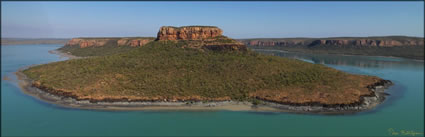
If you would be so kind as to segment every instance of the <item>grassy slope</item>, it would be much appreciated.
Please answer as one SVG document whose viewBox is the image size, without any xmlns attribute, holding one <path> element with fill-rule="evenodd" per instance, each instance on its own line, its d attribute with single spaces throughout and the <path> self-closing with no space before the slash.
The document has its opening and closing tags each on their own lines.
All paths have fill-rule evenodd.
<svg viewBox="0 0 425 137">
<path fill-rule="evenodd" d="M 128 52 L 133 50 L 138 47 L 124 46 L 116 46 L 116 44 L 112 45 L 108 44 L 104 46 L 94 47 L 95 46 L 91 47 L 81 48 L 77 46 L 65 46 L 58 49 L 60 51 L 65 53 L 69 53 L 73 55 L 82 57 L 95 56 L 103 56 L 112 55 L 114 54 Z"/>
<path fill-rule="evenodd" d="M 129 52 L 113 55 L 63 61 L 32 67 L 23 71 L 28 77 L 35 80 L 38 84 L 64 92 L 70 92 L 82 99 L 129 98 L 143 100 L 160 100 L 164 99 L 173 100 L 225 100 L 229 99 L 238 100 L 248 100 L 254 97 L 275 101 L 296 103 L 319 102 L 328 104 L 351 103 L 358 101 L 360 95 L 371 94 L 366 86 L 378 81 L 377 77 L 351 75 L 322 65 L 303 62 L 298 60 L 258 54 L 250 51 L 246 52 L 230 51 L 226 52 L 202 51 L 195 49 L 181 48 L 187 42 L 159 42 L 155 41 L 142 47 L 134 48 Z"/>
</svg>

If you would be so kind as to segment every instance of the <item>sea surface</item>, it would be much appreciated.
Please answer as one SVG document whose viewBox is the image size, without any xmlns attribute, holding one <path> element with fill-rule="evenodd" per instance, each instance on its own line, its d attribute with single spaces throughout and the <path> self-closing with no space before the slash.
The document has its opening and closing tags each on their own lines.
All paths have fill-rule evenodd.
<svg viewBox="0 0 425 137">
<path fill-rule="evenodd" d="M 272 50 L 255 50 L 262 53 L 298 59 L 309 62 L 324 64 L 330 67 L 350 73 L 376 76 L 393 81 L 396 84 L 387 90 L 391 94 L 383 104 L 373 110 L 352 115 L 321 115 L 268 112 L 209 111 L 109 111 L 85 110 L 64 108 L 38 100 L 21 92 L 15 73 L 18 69 L 31 65 L 41 64 L 68 59 L 47 52 L 56 49 L 63 45 L 17 45 L 15 46 L 1 46 L 1 136 L 89 136 L 93 135 L 100 136 L 165 136 L 169 135 L 180 136 L 339 136 L 343 135 L 354 136 L 387 136 L 402 135 L 402 131 L 417 133 L 416 136 L 423 136 L 424 130 L 424 62 L 415 60 L 385 57 L 352 56 L 332 55 L 317 55 L 285 52 Z"/>
</svg>

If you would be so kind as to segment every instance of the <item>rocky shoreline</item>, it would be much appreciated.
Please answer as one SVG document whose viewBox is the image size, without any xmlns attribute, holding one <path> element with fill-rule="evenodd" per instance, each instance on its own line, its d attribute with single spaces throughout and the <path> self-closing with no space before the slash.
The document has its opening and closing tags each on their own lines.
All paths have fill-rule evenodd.
<svg viewBox="0 0 425 137">
<path fill-rule="evenodd" d="M 66 107 L 71 108 L 86 109 L 109 110 L 220 110 L 243 111 L 277 112 L 307 113 L 314 114 L 350 114 L 363 111 L 370 110 L 374 108 L 385 100 L 385 96 L 390 94 L 385 93 L 385 89 L 392 85 L 392 82 L 388 80 L 382 80 L 374 84 L 367 87 L 370 91 L 372 91 L 370 95 L 362 96 L 359 102 L 348 104 L 337 104 L 329 105 L 312 102 L 312 103 L 297 104 L 291 103 L 280 103 L 263 100 L 259 103 L 253 104 L 252 102 L 244 101 L 243 102 L 237 101 L 179 101 L 172 102 L 168 101 L 140 101 L 134 100 L 130 101 L 126 100 L 97 100 L 93 101 L 87 100 L 78 100 L 72 95 L 67 96 L 66 94 L 56 94 L 56 92 L 49 92 L 49 90 L 42 90 L 43 88 L 34 87 L 33 80 L 28 78 L 22 72 L 23 68 L 16 72 L 19 81 L 19 85 L 23 92 L 44 101 Z"/>
<path fill-rule="evenodd" d="M 374 108 L 378 105 L 385 101 L 385 96 L 389 95 L 389 94 L 385 92 L 385 89 L 394 84 L 390 81 L 388 80 L 382 80 L 372 85 L 369 85 L 367 88 L 372 91 L 372 93 L 368 95 L 362 96 L 360 97 L 360 101 L 350 104 L 334 104 L 330 105 L 313 102 L 309 103 L 302 104 L 286 103 L 282 103 L 266 102 L 267 105 L 278 109 L 286 109 L 298 112 L 310 113 L 329 114 L 341 114 L 354 113 L 373 109 Z"/>
</svg>

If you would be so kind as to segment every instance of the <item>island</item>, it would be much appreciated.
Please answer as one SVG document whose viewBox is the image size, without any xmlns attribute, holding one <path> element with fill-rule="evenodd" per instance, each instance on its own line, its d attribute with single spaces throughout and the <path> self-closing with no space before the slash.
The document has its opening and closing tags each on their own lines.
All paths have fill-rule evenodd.
<svg viewBox="0 0 425 137">
<path fill-rule="evenodd" d="M 184 109 L 191 110 L 238 110 L 287 112 L 325 114 L 343 114 L 354 113 L 372 109 L 385 100 L 385 89 L 392 85 L 392 82 L 375 76 L 349 74 L 320 64 L 313 64 L 299 60 L 262 54 L 254 52 L 241 42 L 222 35 L 223 31 L 219 28 L 214 26 L 187 26 L 179 27 L 165 26 L 160 28 L 156 38 L 146 37 L 100 38 L 75 38 L 67 42 L 64 47 L 57 50 L 61 53 L 84 57 L 80 58 L 27 67 L 22 69 L 16 73 L 20 81 L 20 85 L 24 92 L 45 101 L 63 106 L 84 109 L 129 110 L 157 110 L 161 109 L 172 110 Z"/>
<path fill-rule="evenodd" d="M 283 50 L 293 52 L 299 52 L 319 54 L 336 54 L 353 55 L 376 56 L 381 56 L 400 57 L 420 60 L 424 60 L 424 38 L 417 37 L 397 36 L 379 36 L 375 37 L 342 37 L 320 38 L 263 38 L 241 39 L 238 40 L 243 43 L 249 47 L 255 49 L 272 49 Z"/>
</svg>

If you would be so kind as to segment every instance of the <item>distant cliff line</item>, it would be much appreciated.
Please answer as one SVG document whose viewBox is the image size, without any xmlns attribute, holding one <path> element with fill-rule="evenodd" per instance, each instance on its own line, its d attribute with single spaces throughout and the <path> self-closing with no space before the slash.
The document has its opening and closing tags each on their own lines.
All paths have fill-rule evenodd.
<svg viewBox="0 0 425 137">
<path fill-rule="evenodd" d="M 340 37 L 318 38 L 260 38 L 242 39 L 238 39 L 247 45 L 252 46 L 311 46 L 327 45 L 332 46 L 379 46 L 383 47 L 406 46 L 424 46 L 424 38 L 415 37 L 399 36 L 384 36 L 382 37 L 376 36 L 372 37 Z"/>
<path fill-rule="evenodd" d="M 356 55 L 379 56 L 388 56 L 408 58 L 415 59 L 424 60 L 424 38 L 417 37 L 397 36 L 376 36 L 372 37 L 341 37 L 319 38 L 263 38 L 241 39 L 238 40 L 251 48 L 258 49 L 276 49 L 289 51 L 296 52 L 301 52 L 319 54 L 339 54 Z"/>
</svg>

